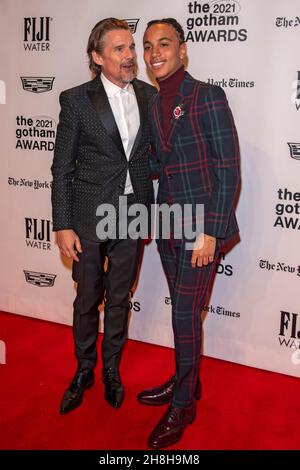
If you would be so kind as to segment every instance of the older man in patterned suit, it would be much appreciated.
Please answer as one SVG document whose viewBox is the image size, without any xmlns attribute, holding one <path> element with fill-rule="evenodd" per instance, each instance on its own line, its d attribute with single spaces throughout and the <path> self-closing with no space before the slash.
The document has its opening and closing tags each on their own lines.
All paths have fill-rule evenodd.
<svg viewBox="0 0 300 470">
<path fill-rule="evenodd" d="M 155 449 L 168 446 L 180 440 L 187 425 L 192 423 L 196 416 L 196 402 L 200 397 L 201 390 L 199 376 L 200 347 L 201 343 L 201 312 L 213 273 L 218 252 L 222 244 L 232 238 L 238 231 L 233 205 L 239 181 L 239 153 L 237 133 L 224 91 L 220 87 L 212 86 L 196 80 L 184 70 L 183 64 L 187 53 L 183 29 L 174 18 L 150 21 L 144 35 L 144 58 L 148 68 L 158 82 L 160 89 L 159 94 L 152 97 L 150 103 L 150 118 L 153 135 L 153 154 L 157 161 L 153 168 L 159 171 L 158 203 L 186 205 L 194 209 L 183 221 L 183 228 L 197 224 L 196 206 L 202 204 L 204 208 L 204 227 L 192 246 L 192 250 L 187 249 L 186 238 L 172 236 L 168 239 L 161 238 L 157 240 L 161 258 L 168 282 L 172 303 L 172 317 L 175 345 L 176 374 L 163 385 L 140 392 L 137 400 L 146 405 L 171 404 L 149 437 L 149 446 Z"/>
<path fill-rule="evenodd" d="M 73 278 L 77 283 L 77 294 L 74 305 L 73 329 L 77 362 L 77 370 L 70 385 L 64 394 L 60 409 L 62 414 L 72 411 L 82 403 L 84 392 L 94 384 L 94 369 L 97 357 L 96 343 L 98 334 L 99 316 L 98 307 L 105 297 L 104 334 L 102 345 L 103 379 L 105 386 L 105 399 L 112 407 L 119 408 L 125 395 L 119 372 L 121 353 L 125 338 L 129 307 L 129 292 L 136 276 L 141 244 L 141 239 L 125 238 L 119 234 L 99 239 L 96 227 L 99 220 L 96 215 L 97 207 L 109 203 L 114 207 L 118 219 L 119 197 L 126 198 L 128 207 L 133 203 L 141 203 L 149 208 L 153 200 L 153 189 L 149 174 L 149 130 L 147 103 L 156 90 L 150 85 L 135 79 L 136 57 L 134 40 L 127 23 L 113 18 L 107 18 L 96 24 L 90 35 L 87 49 L 91 70 L 97 75 L 92 81 L 63 92 L 60 96 L 61 109 L 52 168 L 53 178 L 52 194 L 53 216 L 53 227 L 57 234 L 57 242 L 62 254 L 73 259 Z M 108 260 L 107 271 L 103 270 L 106 256 Z"/>
</svg>

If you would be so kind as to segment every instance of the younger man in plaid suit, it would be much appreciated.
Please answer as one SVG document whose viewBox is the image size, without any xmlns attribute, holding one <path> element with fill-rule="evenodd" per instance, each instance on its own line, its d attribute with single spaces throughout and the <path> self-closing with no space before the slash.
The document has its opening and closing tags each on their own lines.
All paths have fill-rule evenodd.
<svg viewBox="0 0 300 470">
<path fill-rule="evenodd" d="M 187 53 L 183 29 L 175 19 L 168 18 L 149 22 L 144 35 L 144 58 L 149 71 L 153 74 L 160 87 L 159 93 L 151 98 L 149 106 L 153 137 L 153 153 L 157 161 L 153 166 L 159 165 L 159 179 L 158 204 L 189 204 L 194 207 L 199 204 L 204 205 L 204 229 L 197 239 L 193 250 L 187 250 L 185 240 L 172 238 L 157 240 L 159 251 L 168 282 L 172 303 L 172 319 L 175 344 L 176 374 L 161 386 L 139 392 L 138 401 L 147 405 L 162 405 L 170 402 L 168 409 L 150 435 L 148 445 L 155 449 L 169 446 L 180 440 L 187 425 L 192 423 L 196 416 L 196 402 L 200 397 L 199 367 L 201 338 L 201 312 L 214 270 L 220 246 L 239 232 L 233 206 L 240 176 L 238 139 L 232 115 L 224 92 L 221 88 L 198 81 L 184 71 L 183 63 Z"/>
</svg>

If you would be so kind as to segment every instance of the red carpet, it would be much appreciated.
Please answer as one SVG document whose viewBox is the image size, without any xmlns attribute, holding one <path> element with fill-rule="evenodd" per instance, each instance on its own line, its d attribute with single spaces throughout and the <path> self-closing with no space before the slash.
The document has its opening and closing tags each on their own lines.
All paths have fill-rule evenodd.
<svg viewBox="0 0 300 470">
<path fill-rule="evenodd" d="M 56 324 L 0 312 L 0 340 L 5 341 L 7 350 L 7 364 L 0 366 L 0 449 L 128 449 L 147 449 L 147 436 L 163 413 L 164 407 L 146 407 L 137 403 L 136 394 L 143 388 L 161 383 L 172 373 L 173 350 L 129 340 L 123 355 L 121 373 L 126 392 L 125 402 L 120 410 L 114 410 L 103 400 L 103 386 L 100 379 L 101 364 L 99 360 L 97 371 L 97 379 L 95 387 L 86 392 L 84 402 L 79 408 L 68 415 L 62 417 L 58 411 L 61 397 L 75 370 L 71 328 Z M 294 378 L 204 357 L 201 366 L 203 393 L 198 406 L 198 417 L 193 426 L 188 427 L 181 442 L 169 449 L 300 449 L 299 423 L 300 419 L 300 381 Z"/>
</svg>

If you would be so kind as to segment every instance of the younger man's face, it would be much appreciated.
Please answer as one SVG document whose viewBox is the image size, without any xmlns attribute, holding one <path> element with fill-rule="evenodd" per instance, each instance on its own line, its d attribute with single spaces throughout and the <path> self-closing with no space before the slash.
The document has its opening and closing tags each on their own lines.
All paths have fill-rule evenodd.
<svg viewBox="0 0 300 470">
<path fill-rule="evenodd" d="M 180 44 L 178 33 L 171 25 L 162 23 L 151 25 L 145 32 L 143 41 L 144 43 L 144 60 L 150 72 L 158 79 L 163 80 L 174 74 L 183 64 L 183 61 L 186 56 L 186 44 L 184 43 Z"/>
</svg>

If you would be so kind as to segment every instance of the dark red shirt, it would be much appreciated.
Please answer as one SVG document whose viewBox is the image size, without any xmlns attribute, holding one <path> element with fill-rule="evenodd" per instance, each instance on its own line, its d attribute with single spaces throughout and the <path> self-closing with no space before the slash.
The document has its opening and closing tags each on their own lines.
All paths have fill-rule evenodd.
<svg viewBox="0 0 300 470">
<path fill-rule="evenodd" d="M 159 85 L 160 89 L 159 91 L 161 107 L 162 125 L 163 133 L 166 138 L 169 128 L 173 113 L 175 100 L 177 94 L 181 84 L 184 79 L 184 67 L 182 66 L 172 75 L 164 80 L 158 80 Z"/>
</svg>

